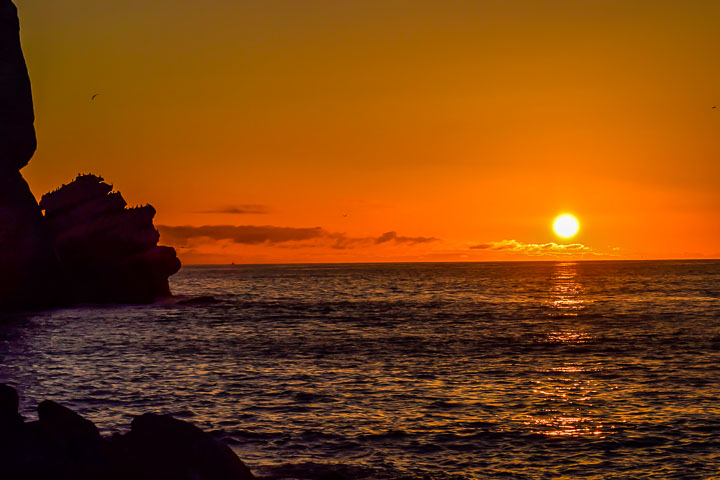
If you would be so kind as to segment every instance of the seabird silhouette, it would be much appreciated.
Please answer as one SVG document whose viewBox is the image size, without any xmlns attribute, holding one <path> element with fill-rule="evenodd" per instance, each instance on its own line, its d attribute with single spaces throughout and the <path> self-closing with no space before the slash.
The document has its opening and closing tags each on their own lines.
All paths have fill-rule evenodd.
<svg viewBox="0 0 720 480">
<path fill-rule="evenodd" d="M 91 100 L 93 100 L 100 94 L 93 94 L 91 98 Z"/>
</svg>

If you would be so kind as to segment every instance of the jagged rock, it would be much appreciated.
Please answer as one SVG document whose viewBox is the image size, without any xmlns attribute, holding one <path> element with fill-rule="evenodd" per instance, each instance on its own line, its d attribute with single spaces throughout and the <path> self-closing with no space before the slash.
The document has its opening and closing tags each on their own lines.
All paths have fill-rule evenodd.
<svg viewBox="0 0 720 480">
<path fill-rule="evenodd" d="M 69 184 L 60 187 L 53 191 L 43 195 L 41 203 L 41 208 L 47 212 L 46 216 L 51 220 L 60 215 L 82 204 L 88 204 L 92 205 L 94 200 L 104 201 L 112 190 L 112 186 L 103 182 L 104 178 L 93 175 L 79 175 L 74 181 Z"/>
<path fill-rule="evenodd" d="M 18 171 L 27 164 L 34 153 L 36 148 L 36 139 L 34 125 L 34 115 L 30 81 L 20 43 L 17 9 L 11 0 L 0 0 L 0 167 L 8 171 Z"/>
<path fill-rule="evenodd" d="M 70 297 L 76 302 L 95 303 L 117 302 L 138 303 L 151 302 L 162 297 L 170 296 L 168 277 L 180 270 L 180 263 L 173 248 L 157 246 L 159 234 L 153 224 L 155 209 L 149 205 L 128 209 L 120 192 L 112 192 L 112 186 L 104 182 L 103 178 L 95 175 L 80 175 L 73 182 L 43 196 L 40 203 L 50 228 L 55 256 L 66 279 Z"/>
</svg>

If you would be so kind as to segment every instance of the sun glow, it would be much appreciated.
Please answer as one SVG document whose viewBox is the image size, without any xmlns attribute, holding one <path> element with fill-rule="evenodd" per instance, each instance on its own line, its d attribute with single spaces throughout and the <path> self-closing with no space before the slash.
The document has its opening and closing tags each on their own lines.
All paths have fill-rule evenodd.
<svg viewBox="0 0 720 480">
<path fill-rule="evenodd" d="M 564 214 L 557 217 L 554 221 L 553 225 L 553 229 L 558 236 L 564 238 L 568 238 L 572 237 L 577 234 L 579 227 L 579 223 L 576 217 L 570 214 Z"/>
</svg>

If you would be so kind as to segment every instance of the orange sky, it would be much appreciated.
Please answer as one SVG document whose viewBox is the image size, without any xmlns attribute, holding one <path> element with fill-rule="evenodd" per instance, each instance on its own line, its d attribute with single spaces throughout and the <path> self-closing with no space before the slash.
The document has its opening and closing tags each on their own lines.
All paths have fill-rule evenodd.
<svg viewBox="0 0 720 480">
<path fill-rule="evenodd" d="M 23 45 L 34 87 L 39 150 L 23 173 L 38 196 L 83 172 L 99 173 L 116 186 L 130 203 L 151 203 L 158 209 L 156 224 L 161 226 L 162 242 L 175 245 L 184 263 L 242 263 L 360 261 L 509 260 L 564 255 L 570 258 L 720 258 L 720 2 L 648 0 L 440 1 L 155 0 L 35 2 L 16 0 L 21 16 Z M 556 238 L 550 227 L 554 216 L 567 211 L 579 216 L 582 232 L 569 242 Z M 574 247 L 554 247 L 551 242 L 582 244 Z"/>
</svg>

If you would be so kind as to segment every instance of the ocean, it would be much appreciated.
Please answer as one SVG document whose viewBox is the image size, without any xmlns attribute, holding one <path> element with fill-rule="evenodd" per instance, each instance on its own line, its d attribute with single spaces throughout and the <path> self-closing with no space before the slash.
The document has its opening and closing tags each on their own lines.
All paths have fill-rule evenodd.
<svg viewBox="0 0 720 480">
<path fill-rule="evenodd" d="M 720 478 L 720 261 L 591 262 L 444 263 L 232 266 L 187 266 L 171 279 L 173 293 L 190 297 L 209 295 L 219 300 L 213 304 L 85 307 L 25 315 L 0 324 L 0 380 L 19 388 L 24 416 L 33 419 L 39 400 L 54 399 L 94 421 L 104 433 L 127 430 L 133 415 L 145 412 L 169 413 L 204 428 L 229 444 L 259 478 L 357 479 Z"/>
</svg>

